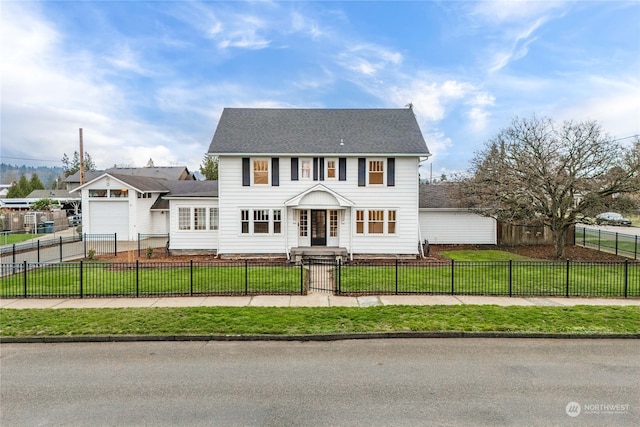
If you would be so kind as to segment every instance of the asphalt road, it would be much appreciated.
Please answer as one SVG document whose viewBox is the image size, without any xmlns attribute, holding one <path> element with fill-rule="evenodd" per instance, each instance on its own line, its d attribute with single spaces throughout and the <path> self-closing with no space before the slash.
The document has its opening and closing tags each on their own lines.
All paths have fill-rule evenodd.
<svg viewBox="0 0 640 427">
<path fill-rule="evenodd" d="M 640 425 L 640 340 L 521 339 L 392 339 L 321 342 L 178 342 L 51 344 L 0 344 L 0 426 L 62 425 L 66 426 L 135 425 L 295 426 L 312 425 L 412 426 L 425 425 Z"/>
</svg>

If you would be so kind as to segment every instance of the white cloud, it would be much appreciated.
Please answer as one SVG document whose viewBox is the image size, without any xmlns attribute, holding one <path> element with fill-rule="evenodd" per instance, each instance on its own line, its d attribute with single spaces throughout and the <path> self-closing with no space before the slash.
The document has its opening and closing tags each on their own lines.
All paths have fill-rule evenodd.
<svg viewBox="0 0 640 427">
<path fill-rule="evenodd" d="M 390 68 L 395 68 L 401 64 L 403 60 L 402 54 L 393 50 L 378 45 L 370 44 L 358 44 L 348 48 L 340 53 L 337 59 L 337 63 L 347 69 L 356 73 L 369 77 L 374 76 L 381 72 Z"/>
</svg>

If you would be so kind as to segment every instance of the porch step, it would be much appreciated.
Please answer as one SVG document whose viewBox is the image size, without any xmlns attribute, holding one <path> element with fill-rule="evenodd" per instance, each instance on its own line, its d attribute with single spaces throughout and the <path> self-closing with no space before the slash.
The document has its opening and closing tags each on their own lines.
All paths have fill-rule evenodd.
<svg viewBox="0 0 640 427">
<path fill-rule="evenodd" d="M 291 260 L 295 262 L 299 262 L 303 259 L 310 258 L 337 260 L 346 260 L 348 256 L 347 248 L 331 247 L 297 247 L 291 249 Z"/>
</svg>

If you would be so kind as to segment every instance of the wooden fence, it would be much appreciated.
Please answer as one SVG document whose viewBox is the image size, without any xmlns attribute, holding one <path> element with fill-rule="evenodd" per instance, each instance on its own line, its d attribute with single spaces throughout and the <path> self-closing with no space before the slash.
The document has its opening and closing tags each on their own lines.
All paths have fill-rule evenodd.
<svg viewBox="0 0 640 427">
<path fill-rule="evenodd" d="M 548 226 L 538 225 L 521 225 L 502 223 L 497 223 L 497 238 L 498 244 L 505 245 L 554 245 L 554 236 Z M 574 228 L 572 227 L 567 234 L 565 243 L 571 245 L 574 241 Z"/>
</svg>

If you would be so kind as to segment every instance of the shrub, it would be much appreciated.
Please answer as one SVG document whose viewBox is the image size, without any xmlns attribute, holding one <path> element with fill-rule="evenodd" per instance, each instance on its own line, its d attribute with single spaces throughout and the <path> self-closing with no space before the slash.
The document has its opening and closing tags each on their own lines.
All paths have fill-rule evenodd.
<svg viewBox="0 0 640 427">
<path fill-rule="evenodd" d="M 153 248 L 149 247 L 146 250 L 146 257 L 149 259 L 151 259 L 153 254 Z"/>
<path fill-rule="evenodd" d="M 93 249 L 89 249 L 87 255 L 87 259 L 92 260 L 95 258 L 95 250 Z"/>
</svg>

